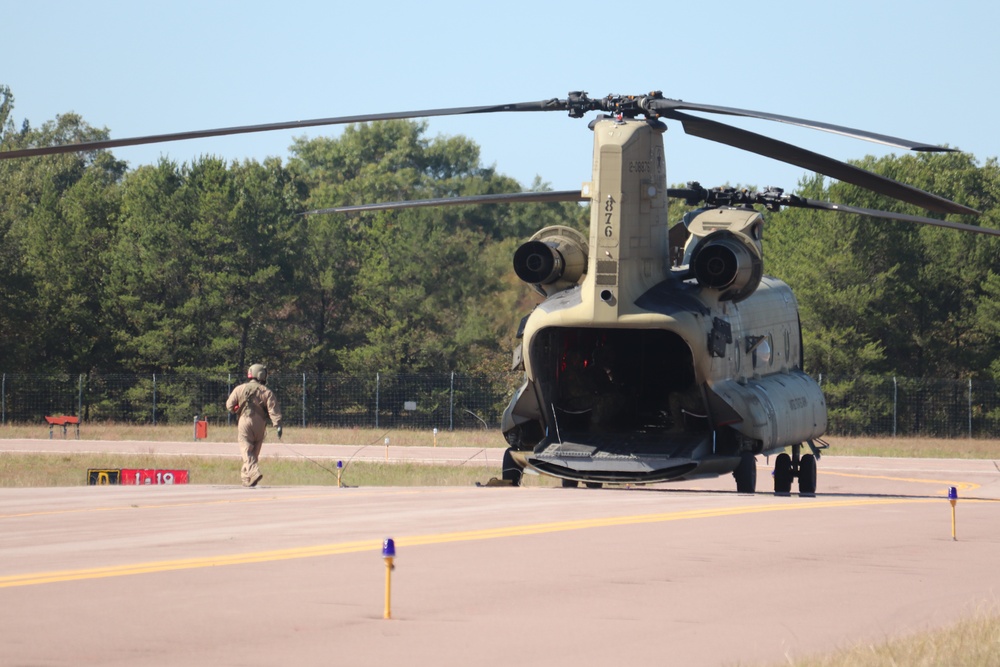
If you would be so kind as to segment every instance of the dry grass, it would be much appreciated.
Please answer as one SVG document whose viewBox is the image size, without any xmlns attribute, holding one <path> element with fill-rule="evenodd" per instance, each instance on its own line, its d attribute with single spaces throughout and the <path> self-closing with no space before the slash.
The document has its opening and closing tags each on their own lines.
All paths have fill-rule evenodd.
<svg viewBox="0 0 1000 667">
<path fill-rule="evenodd" d="M 239 484 L 240 457 L 223 458 L 188 456 L 97 454 L 80 455 L 0 453 L 0 487 L 76 486 L 87 483 L 87 468 L 183 469 L 189 471 L 191 482 L 199 484 Z M 495 430 L 425 432 L 400 430 L 301 428 L 287 426 L 281 440 L 288 445 L 305 444 L 381 445 L 388 437 L 392 446 L 501 447 L 505 445 L 501 434 Z M 485 483 L 500 473 L 498 460 L 495 468 L 398 464 L 349 463 L 341 478 L 344 484 L 354 486 L 449 486 Z M 81 425 L 80 440 L 179 442 L 193 441 L 194 426 L 141 425 L 100 423 Z M 300 485 L 336 485 L 336 468 L 305 459 L 293 460 L 268 458 L 266 448 L 261 463 L 267 484 L 279 486 Z M 49 439 L 48 425 L 44 424 L 11 424 L 0 426 L 0 439 L 24 438 Z M 236 434 L 234 426 L 209 427 L 207 442 L 235 443 Z M 525 475 L 525 485 L 549 485 L 552 480 Z M 62 439 L 61 428 L 54 430 L 55 439 Z M 74 439 L 75 433 L 71 427 L 68 437 Z"/>
<path fill-rule="evenodd" d="M 240 460 L 238 456 L 222 457 L 104 454 L 28 454 L 0 452 L 0 488 L 72 486 L 87 485 L 87 469 L 140 469 L 187 470 L 192 484 L 225 485 L 239 484 Z M 394 464 L 359 462 L 348 463 L 341 473 L 341 482 L 346 486 L 469 486 L 479 483 L 485 484 L 493 477 L 500 477 L 499 460 L 496 467 L 468 466 L 445 466 L 414 464 Z M 303 459 L 270 458 L 266 454 L 261 460 L 261 469 L 265 476 L 265 484 L 275 486 L 329 486 L 338 484 L 336 468 L 327 461 L 320 462 Z M 526 486 L 558 486 L 558 480 L 534 475 L 524 475 L 522 483 Z"/>
<path fill-rule="evenodd" d="M 991 439 L 956 438 L 952 439 L 923 438 L 861 437 L 830 436 L 823 439 L 830 443 L 829 455 L 917 458 L 949 458 L 990 460 L 1000 458 L 1000 441 Z"/>
<path fill-rule="evenodd" d="M 864 643 L 827 655 L 790 660 L 779 664 L 794 667 L 951 667 L 1000 667 L 1000 615 L 980 613 L 947 628 L 892 640 L 878 644 Z"/>
<path fill-rule="evenodd" d="M 436 436 L 431 430 L 349 429 L 314 427 L 301 428 L 289 423 L 285 428 L 282 440 L 289 444 L 319 444 L 370 445 L 382 444 L 387 436 L 392 446 L 489 447 L 504 447 L 505 443 L 502 435 L 495 429 L 453 431 L 441 430 Z M 828 455 L 931 458 L 1000 459 L 1000 440 L 960 438 L 956 439 L 829 436 L 825 438 L 831 445 Z M 98 423 L 81 425 L 80 438 L 86 440 L 180 442 L 193 440 L 194 425 L 143 425 Z M 43 424 L 8 424 L 0 426 L 0 438 L 49 438 L 48 425 Z M 207 442 L 234 442 L 236 426 L 221 426 L 209 425 Z M 62 437 L 61 429 L 56 428 L 55 438 Z"/>
<path fill-rule="evenodd" d="M 324 444 L 367 445 L 382 444 L 387 436 L 392 446 L 491 447 L 505 447 L 503 435 L 497 430 L 440 431 L 436 436 L 431 430 L 422 431 L 382 429 L 345 429 L 314 427 L 302 428 L 288 423 L 283 430 L 283 442 L 290 444 Z M 177 442 L 191 441 L 194 437 L 194 423 L 185 425 L 145 425 L 102 423 L 91 424 L 85 423 L 80 426 L 80 439 L 87 440 Z M 0 426 L 0 439 L 49 438 L 48 424 L 7 424 Z M 209 425 L 207 442 L 235 442 L 235 424 L 228 426 Z M 55 427 L 54 438 L 62 438 L 61 427 Z M 76 433 L 71 426 L 67 437 L 74 438 Z"/>
<path fill-rule="evenodd" d="M 190 471 L 192 482 L 202 484 L 231 484 L 238 481 L 239 458 L 190 457 L 99 455 L 28 455 L 0 453 L 0 487 L 67 486 L 85 484 L 87 468 L 185 469 Z M 498 430 L 441 431 L 436 435 L 430 431 L 317 428 L 298 428 L 289 425 L 284 432 L 282 441 L 288 444 L 307 444 L 380 445 L 388 437 L 392 446 L 503 447 L 505 443 Z M 831 455 L 951 458 L 1000 459 L 1000 443 L 992 440 L 907 438 L 861 438 L 829 437 Z M 383 485 L 415 486 L 434 485 L 463 485 L 486 481 L 499 473 L 499 469 L 460 466 L 382 465 L 354 462 L 342 477 L 345 484 L 362 486 Z M 82 424 L 80 437 L 84 440 L 183 442 L 193 440 L 194 426 L 100 424 Z M 268 484 L 277 485 L 313 485 L 336 484 L 336 471 L 309 460 L 269 460 L 265 452 L 263 463 Z M 0 427 L 0 438 L 49 438 L 46 424 L 7 424 Z M 209 426 L 207 441 L 231 443 L 235 441 L 235 426 Z M 554 480 L 528 475 L 523 479 L 526 485 L 551 485 Z M 57 428 L 55 438 L 62 438 L 61 431 Z"/>
</svg>

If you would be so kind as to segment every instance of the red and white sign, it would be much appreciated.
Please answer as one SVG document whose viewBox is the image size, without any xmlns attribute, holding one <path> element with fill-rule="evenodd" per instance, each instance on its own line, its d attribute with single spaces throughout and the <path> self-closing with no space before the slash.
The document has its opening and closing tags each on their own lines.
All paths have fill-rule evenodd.
<svg viewBox="0 0 1000 667">
<path fill-rule="evenodd" d="M 188 470 L 133 469 L 122 469 L 120 472 L 119 484 L 124 485 L 151 485 L 174 484 L 188 484 Z"/>
</svg>

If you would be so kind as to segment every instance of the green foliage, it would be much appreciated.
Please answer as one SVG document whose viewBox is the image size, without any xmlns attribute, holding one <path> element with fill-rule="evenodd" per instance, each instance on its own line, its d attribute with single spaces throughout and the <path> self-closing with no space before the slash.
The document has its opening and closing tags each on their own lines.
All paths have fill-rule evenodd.
<svg viewBox="0 0 1000 667">
<path fill-rule="evenodd" d="M 168 160 L 131 170 L 107 151 L 0 161 L 0 354 L 6 371 L 63 371 L 90 377 L 102 373 L 241 372 L 251 361 L 323 375 L 460 371 L 506 381 L 515 326 L 538 300 L 509 270 L 516 246 L 542 227 L 559 224 L 586 230 L 588 208 L 574 204 L 457 207 L 346 215 L 298 215 L 302 211 L 338 205 L 521 191 L 523 185 L 480 164 L 479 147 L 466 137 L 427 136 L 425 122 L 392 121 L 347 126 L 339 136 L 296 140 L 287 166 L 278 159 L 228 164 L 208 155 L 181 166 Z M 950 230 L 788 208 L 770 217 L 765 243 L 766 269 L 791 284 L 801 305 L 807 371 L 826 374 L 852 369 L 859 374 L 1000 378 L 1000 241 Z M 863 160 L 861 166 L 983 210 L 978 224 L 1000 227 L 1000 171 L 995 158 L 980 166 L 969 154 L 952 153 Z M 3 150 L 107 137 L 72 113 L 37 126 L 12 126 L 13 93 L 0 85 L 0 146 Z M 866 207 L 925 214 L 858 188 L 818 177 L 801 182 L 799 194 Z M 680 203 L 670 211 L 673 222 L 685 211 Z M 199 407 L 176 400 L 178 413 Z M 543 191 L 549 186 L 538 178 L 529 188 Z"/>
<path fill-rule="evenodd" d="M 547 224 L 579 224 L 580 207 L 572 205 L 535 205 L 523 207 L 476 206 L 362 214 L 310 216 L 307 223 L 309 240 L 295 318 L 310 346 L 300 362 L 324 372 L 338 370 L 361 373 L 376 367 L 388 373 L 475 369 L 484 354 L 501 365 L 496 343 L 517 320 L 509 315 L 513 305 L 506 295 L 512 237 L 521 240 Z M 340 138 L 296 142 L 290 166 L 308 187 L 310 209 L 377 201 L 394 201 L 521 191 L 520 184 L 479 165 L 479 148 L 463 137 L 424 138 L 425 123 L 398 121 L 347 127 Z M 495 250 L 504 247 L 503 259 Z M 546 188 L 538 180 L 533 187 Z"/>
<path fill-rule="evenodd" d="M 979 301 L 976 307 L 974 323 L 975 329 L 985 340 L 995 342 L 1000 340 L 1000 276 L 991 269 L 984 280 L 982 285 L 985 297 Z M 1000 355 L 996 355 L 990 363 L 989 370 L 994 379 L 1000 379 Z"/>
<path fill-rule="evenodd" d="M 841 372 L 847 367 L 861 374 L 889 373 L 915 377 L 982 377 L 1000 355 L 997 332 L 990 324 L 992 286 L 989 278 L 1000 257 L 1000 242 L 995 238 L 924 225 L 798 209 L 787 209 L 771 216 L 765 238 L 766 270 L 790 283 L 800 303 L 807 370 L 815 374 Z M 984 211 L 982 217 L 950 216 L 958 221 L 992 227 L 1000 227 L 1000 169 L 994 159 L 979 167 L 972 156 L 956 153 L 864 159 L 860 166 Z M 841 183 L 826 186 L 821 176 L 801 182 L 800 195 L 856 206 L 923 215 L 926 211 L 872 194 L 867 190 Z"/>
<path fill-rule="evenodd" d="M 250 359 L 266 361 L 280 351 L 278 325 L 295 286 L 295 269 L 302 243 L 302 219 L 296 216 L 297 200 L 292 179 L 278 161 L 226 165 L 216 158 L 204 157 L 191 165 L 179 166 L 163 159 L 157 166 L 139 168 L 125 179 L 121 218 L 111 260 L 111 301 L 116 317 L 115 341 L 128 370 L 156 372 L 244 368 Z"/>
<path fill-rule="evenodd" d="M 105 336 L 106 326 L 103 305 L 106 250 L 111 239 L 119 204 L 119 185 L 126 165 L 105 153 L 52 155 L 30 160 L 11 160 L 0 162 L 0 254 L 2 258 L 0 297 L 0 351 L 13 362 L 6 368 L 63 369 L 78 372 L 107 363 L 113 354 Z M 17 134 L 8 126 L 2 140 L 4 149 L 104 138 L 107 132 L 91 129 L 77 116 L 68 113 L 34 131 L 27 125 Z"/>
<path fill-rule="evenodd" d="M 323 374 L 377 369 L 387 373 L 453 370 L 492 374 L 508 365 L 511 331 L 526 308 L 524 287 L 510 278 L 510 258 L 516 244 L 546 224 L 585 225 L 585 210 L 577 205 L 482 206 L 353 216 L 299 215 L 300 211 L 338 204 L 522 191 L 519 183 L 480 165 L 479 147 L 465 137 L 426 137 L 424 123 L 399 121 L 346 127 L 341 137 L 297 141 L 287 167 L 278 160 L 227 164 L 209 155 L 181 165 L 168 160 L 131 170 L 106 151 L 0 162 L 0 348 L 5 370 L 62 370 L 95 378 L 102 374 L 128 372 L 147 374 L 242 371 L 251 361 Z M 4 149 L 106 138 L 71 113 L 35 129 L 27 124 L 16 130 L 9 121 L 14 99 L 8 87 L 0 87 L 0 140 Z M 161 391 L 163 418 L 199 408 Z M 548 188 L 537 179 L 533 189 Z"/>
</svg>

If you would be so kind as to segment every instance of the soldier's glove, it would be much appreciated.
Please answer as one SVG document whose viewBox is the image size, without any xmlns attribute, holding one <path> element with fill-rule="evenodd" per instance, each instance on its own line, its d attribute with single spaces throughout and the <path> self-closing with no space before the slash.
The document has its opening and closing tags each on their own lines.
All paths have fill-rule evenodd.
<svg viewBox="0 0 1000 667">
<path fill-rule="evenodd" d="M 278 426 L 276 429 L 277 435 L 279 439 L 280 440 L 282 436 L 282 426 Z"/>
</svg>

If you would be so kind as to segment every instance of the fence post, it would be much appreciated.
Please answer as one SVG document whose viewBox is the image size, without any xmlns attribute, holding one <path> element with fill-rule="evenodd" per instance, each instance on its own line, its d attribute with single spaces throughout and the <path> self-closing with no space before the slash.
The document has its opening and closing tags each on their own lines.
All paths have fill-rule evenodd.
<svg viewBox="0 0 1000 667">
<path fill-rule="evenodd" d="M 6 393 L 5 389 L 6 381 L 6 374 L 4 373 L 2 377 L 2 382 L 0 382 L 0 408 L 2 408 L 2 420 L 0 420 L 0 423 L 6 424 L 6 408 L 5 397 Z"/>
<path fill-rule="evenodd" d="M 152 375 L 152 423 L 155 427 L 156 423 L 157 398 L 156 391 L 156 375 L 154 372 Z"/>
<path fill-rule="evenodd" d="M 376 378 L 376 384 L 375 417 L 375 428 L 378 429 L 379 427 L 379 403 L 380 397 L 379 393 L 380 391 L 380 375 L 377 371 Z"/>
<path fill-rule="evenodd" d="M 302 377 L 302 415 L 301 424 L 302 428 L 306 428 L 306 406 L 307 402 L 306 397 L 306 374 L 307 373 L 303 372 Z"/>
<path fill-rule="evenodd" d="M 972 402 L 972 381 L 970 377 L 968 380 L 968 436 L 971 440 L 972 436 L 973 421 Z"/>
<path fill-rule="evenodd" d="M 450 392 L 449 427 L 449 431 L 454 431 L 454 385 L 455 373 L 456 372 L 452 371 L 450 381 Z"/>
<path fill-rule="evenodd" d="M 898 385 L 897 378 L 893 375 L 893 427 L 892 434 L 895 438 L 897 434 L 897 421 L 898 389 Z"/>
<path fill-rule="evenodd" d="M 82 406 L 83 382 L 84 375 L 80 373 L 78 380 L 78 402 L 77 417 L 81 419 L 83 415 Z"/>
<path fill-rule="evenodd" d="M 231 373 L 227 373 L 227 397 L 231 394 L 232 390 L 232 382 Z M 226 410 L 227 418 L 227 426 L 231 425 L 232 412 L 230 410 Z"/>
</svg>

